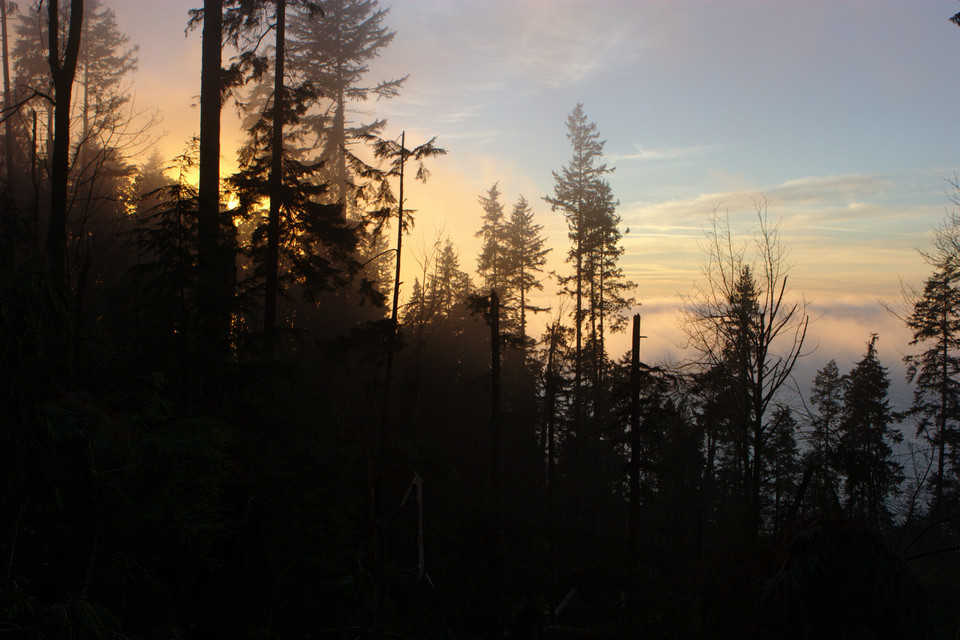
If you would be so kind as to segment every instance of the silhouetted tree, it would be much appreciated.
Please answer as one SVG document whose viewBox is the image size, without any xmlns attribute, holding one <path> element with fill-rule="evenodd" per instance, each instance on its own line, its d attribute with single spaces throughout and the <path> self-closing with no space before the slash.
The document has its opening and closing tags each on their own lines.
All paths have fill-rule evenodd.
<svg viewBox="0 0 960 640">
<path fill-rule="evenodd" d="M 865 519 L 875 528 L 888 524 L 891 514 L 887 500 L 896 493 L 903 478 L 902 466 L 894 459 L 891 444 L 902 441 L 902 434 L 892 426 L 893 417 L 888 398 L 889 381 L 886 368 L 880 364 L 876 349 L 877 335 L 873 334 L 867 345 L 867 352 L 846 377 L 844 392 L 844 410 L 841 425 L 841 445 L 840 463 L 844 478 L 845 510 L 848 516 Z"/>
<path fill-rule="evenodd" d="M 447 239 L 434 260 L 423 269 L 426 274 L 424 282 L 415 280 L 410 298 L 404 309 L 402 316 L 403 325 L 414 327 L 418 342 L 424 339 L 427 326 L 450 319 L 458 305 L 463 305 L 473 293 L 473 289 L 469 274 L 460 268 L 458 255 L 452 243 Z"/>
<path fill-rule="evenodd" d="M 482 240 L 481 249 L 477 259 L 477 270 L 482 279 L 482 290 L 496 289 L 502 297 L 501 302 L 503 308 L 510 305 L 510 296 L 504 288 L 506 277 L 507 223 L 496 182 L 484 195 L 479 196 L 478 200 L 483 211 L 481 228 L 474 235 Z"/>
<path fill-rule="evenodd" d="M 220 320 L 225 314 L 225 292 L 219 277 L 222 264 L 227 261 L 222 249 L 220 237 L 222 224 L 220 212 L 220 143 L 221 111 L 223 90 L 221 74 L 223 35 L 223 16 L 224 0 L 204 0 L 201 55 L 198 214 L 198 247 L 197 266 L 198 270 L 200 315 L 199 324 L 212 345 L 226 340 Z"/>
<path fill-rule="evenodd" d="M 844 381 L 834 360 L 830 360 L 815 376 L 811 393 L 811 402 L 817 412 L 810 417 L 812 427 L 806 434 L 806 440 L 809 448 L 805 457 L 805 464 L 812 467 L 812 481 L 806 502 L 816 512 L 823 515 L 840 515 L 839 491 L 841 479 L 838 475 L 840 440 L 840 425 L 842 421 Z"/>
<path fill-rule="evenodd" d="M 204 0 L 203 9 L 191 9 L 188 30 L 202 23 L 200 110 L 200 135 L 198 233 L 198 277 L 200 294 L 199 324 L 204 335 L 203 344 L 212 348 L 213 360 L 223 357 L 228 338 L 231 306 L 233 294 L 234 250 L 230 245 L 235 232 L 232 219 L 221 214 L 220 189 L 220 118 L 223 102 L 234 91 L 252 78 L 257 78 L 265 72 L 267 65 L 257 48 L 265 3 L 261 0 Z M 222 50 L 226 44 L 240 51 L 228 69 L 222 68 Z"/>
<path fill-rule="evenodd" d="M 0 0 L 0 38 L 2 38 L 2 56 L 4 93 L 2 117 L 4 121 L 4 142 L 5 178 L 8 183 L 12 182 L 14 171 L 14 158 L 13 154 L 14 142 L 11 115 L 12 95 L 10 85 L 10 72 L 8 38 L 8 0 Z"/>
<path fill-rule="evenodd" d="M 599 454 L 600 426 L 597 420 L 591 421 L 587 430 L 585 420 L 586 414 L 583 325 L 588 313 L 594 311 L 589 296 L 590 273 L 586 269 L 590 250 L 591 228 L 602 214 L 595 209 L 607 203 L 602 193 L 610 191 L 602 176 L 613 170 L 601 161 L 605 142 L 600 140 L 596 123 L 588 123 L 582 104 L 577 104 L 566 120 L 567 136 L 572 148 L 572 159 L 558 172 L 554 172 L 554 194 L 544 197 L 554 211 L 560 210 L 566 218 L 569 238 L 572 244 L 566 260 L 574 266 L 574 272 L 570 277 L 560 279 L 574 299 L 575 360 L 573 390 L 573 429 L 578 452 L 575 456 L 582 491 L 577 501 L 585 507 L 599 480 Z M 597 351 L 597 343 L 593 340 L 593 352 Z"/>
<path fill-rule="evenodd" d="M 68 209 L 68 185 L 70 134 L 70 112 L 73 87 L 79 54 L 83 20 L 84 0 L 71 0 L 69 28 L 62 53 L 60 47 L 60 19 L 59 0 L 48 0 L 48 59 L 53 86 L 55 103 L 53 145 L 50 167 L 51 175 L 51 208 L 47 239 L 48 267 L 50 276 L 55 287 L 64 294 L 67 289 L 67 240 L 66 229 Z"/>
<path fill-rule="evenodd" d="M 924 348 L 923 352 L 904 356 L 908 381 L 915 384 L 911 413 L 918 417 L 917 436 L 922 435 L 934 447 L 936 454 L 936 468 L 933 480 L 933 512 L 937 518 L 941 516 L 946 497 L 955 504 L 960 495 L 956 486 L 960 477 L 960 374 L 960 315 L 960 216 L 954 213 L 935 231 L 933 251 L 922 253 L 934 270 L 925 283 L 922 291 L 909 292 L 911 310 L 905 321 L 912 334 L 911 346 Z"/>
<path fill-rule="evenodd" d="M 402 238 L 404 233 L 412 223 L 412 218 L 405 209 L 404 186 L 405 168 L 407 161 L 412 159 L 418 163 L 416 179 L 426 182 L 429 173 L 423 163 L 425 159 L 446 154 L 445 149 L 434 146 L 435 138 L 412 149 L 405 147 L 405 131 L 398 141 L 381 139 L 371 135 L 366 138 L 371 141 L 376 159 L 387 162 L 386 176 L 399 178 L 399 195 L 396 199 L 397 209 L 397 246 L 395 256 L 395 273 L 390 323 L 386 348 L 386 358 L 380 419 L 377 426 L 370 435 L 368 447 L 368 472 L 371 507 L 375 521 L 374 530 L 376 602 L 375 607 L 375 633 L 379 639 L 384 637 L 385 631 L 384 615 L 385 601 L 385 573 L 382 523 L 378 521 L 379 515 L 385 435 L 390 401 L 393 367 L 398 325 Z M 380 212 L 380 225 L 384 224 L 393 215 L 389 207 Z M 385 202 L 390 202 L 393 197 L 384 197 Z"/>
<path fill-rule="evenodd" d="M 590 358 L 594 401 L 594 415 L 602 423 L 604 419 L 604 376 L 607 362 L 606 349 L 606 330 L 613 332 L 622 330 L 626 324 L 625 313 L 636 301 L 627 294 L 635 285 L 624 279 L 618 260 L 624 251 L 620 243 L 622 236 L 618 227 L 620 219 L 615 210 L 617 206 L 608 183 L 602 180 L 597 182 L 588 202 L 587 231 L 583 269 L 589 293 L 589 312 L 590 332 L 588 353 Z"/>
<path fill-rule="evenodd" d="M 367 102 L 372 96 L 378 100 L 396 97 L 405 78 L 385 80 L 373 85 L 364 83 L 371 62 L 377 59 L 394 38 L 395 33 L 383 24 L 390 10 L 381 8 L 377 0 L 334 0 L 323 3 L 323 17 L 295 5 L 290 18 L 289 70 L 293 73 L 306 78 L 315 86 L 321 98 L 302 119 L 315 148 L 321 148 L 319 159 L 323 161 L 322 177 L 332 185 L 328 194 L 330 201 L 344 204 L 345 214 L 352 213 L 357 199 L 374 200 L 383 177 L 352 151 L 351 146 L 382 134 L 387 121 L 379 118 L 367 123 L 351 121 L 353 105 Z"/>
<path fill-rule="evenodd" d="M 771 418 L 770 436 L 768 445 L 769 453 L 766 462 L 766 499 L 768 507 L 770 531 L 775 532 L 781 531 L 784 525 L 789 525 L 786 519 L 790 514 L 791 505 L 796 496 L 801 477 L 800 458 L 795 436 L 798 430 L 798 426 L 789 407 L 780 405 L 774 412 Z"/>
<path fill-rule="evenodd" d="M 533 209 L 521 194 L 515 204 L 505 228 L 505 256 L 506 268 L 505 281 L 508 289 L 518 297 L 519 324 L 519 336 L 526 343 L 526 311 L 539 312 L 545 309 L 530 304 L 529 297 L 533 290 L 542 290 L 543 286 L 538 275 L 542 273 L 550 247 L 545 247 L 545 239 L 542 234 L 543 226 L 535 223 Z"/>
<path fill-rule="evenodd" d="M 575 345 L 575 356 L 576 360 L 574 378 L 576 423 L 578 429 L 582 417 L 583 347 L 583 323 L 585 312 L 583 300 L 585 285 L 584 263 L 588 238 L 588 210 L 603 175 L 613 170 L 601 161 L 605 142 L 599 139 L 599 133 L 595 123 L 588 123 L 582 104 L 578 103 L 566 120 L 567 136 L 572 148 L 572 157 L 569 163 L 558 172 L 553 172 L 554 182 L 554 194 L 544 198 L 554 211 L 560 210 L 567 219 L 570 240 L 574 243 L 566 259 L 576 267 L 573 278 Z"/>
<path fill-rule="evenodd" d="M 714 212 L 707 234 L 707 260 L 704 265 L 705 284 L 685 301 L 686 322 L 685 329 L 703 367 L 716 369 L 729 393 L 731 417 L 737 429 L 736 437 L 745 477 L 746 505 L 745 529 L 748 534 L 758 535 L 761 527 L 761 484 L 770 431 L 768 410 L 788 380 L 802 351 L 808 323 L 805 301 L 786 301 L 788 271 L 785 248 L 780 241 L 778 226 L 768 221 L 765 200 L 756 203 L 759 224 L 753 238 L 757 253 L 754 267 L 745 255 L 745 249 L 735 247 L 728 221 Z"/>
<path fill-rule="evenodd" d="M 67 239 L 71 240 L 69 265 L 81 265 L 73 271 L 75 290 L 89 260 L 87 240 L 92 234 L 102 241 L 104 220 L 114 215 L 115 205 L 133 168 L 126 163 L 126 157 L 139 152 L 156 120 L 134 110 L 129 76 L 137 67 L 137 46 L 129 46 L 129 38 L 120 31 L 113 11 L 97 0 L 87 0 L 83 16 L 81 41 L 76 60 L 76 95 L 70 107 L 70 117 L 75 123 L 70 133 L 67 184 Z M 30 11 L 22 15 L 17 26 L 17 41 L 14 52 L 19 98 L 18 107 L 30 106 L 34 112 L 43 108 L 43 103 L 55 93 L 48 60 L 43 55 L 48 37 L 49 19 L 43 20 L 39 12 Z M 51 146 L 49 140 L 44 146 L 36 145 L 31 154 L 50 154 Z M 28 117 L 21 114 L 19 120 L 20 128 L 25 131 Z M 75 296 L 82 299 L 84 292 L 76 289 Z M 60 38 L 67 34 L 60 24 Z M 66 14 L 61 11 L 61 20 L 66 20 Z M 21 136 L 25 144 L 28 136 Z"/>
</svg>

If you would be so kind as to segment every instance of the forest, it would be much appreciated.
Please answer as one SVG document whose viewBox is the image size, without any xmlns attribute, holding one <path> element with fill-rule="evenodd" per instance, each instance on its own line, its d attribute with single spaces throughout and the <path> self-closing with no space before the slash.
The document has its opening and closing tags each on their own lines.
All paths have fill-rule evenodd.
<svg viewBox="0 0 960 640">
<path fill-rule="evenodd" d="M 703 270 L 680 310 L 686 346 L 681 358 L 646 361 L 641 300 L 623 265 L 625 233 L 601 130 L 583 103 L 571 104 L 565 123 L 567 157 L 556 158 L 550 193 L 506 194 L 496 181 L 474 196 L 480 252 L 470 257 L 443 235 L 417 253 L 409 240 L 418 215 L 411 184 L 432 188 L 431 165 L 458 148 L 440 137 L 413 140 L 399 123 L 357 113 L 402 96 L 407 77 L 374 79 L 370 62 L 391 55 L 391 10 L 376 0 L 203 0 L 182 22 L 203 44 L 195 99 L 200 133 L 169 158 L 156 145 L 151 113 L 135 109 L 131 81 L 139 53 L 104 0 L 1 0 L 4 74 L 0 182 L 0 638 L 167 639 L 551 638 L 762 639 L 955 638 L 960 631 L 960 186 L 954 173 L 948 212 L 920 251 L 929 275 L 892 310 L 912 338 L 904 363 L 913 401 L 904 410 L 893 406 L 878 333 L 862 335 L 859 361 L 830 358 L 811 380 L 796 380 L 816 316 L 790 276 L 789 239 L 765 196 L 754 198 L 753 233 L 742 238 L 720 205 L 704 213 Z M 223 169 L 222 115 L 238 111 L 245 133 L 234 173 Z M 547 211 L 565 222 L 562 245 L 543 231 Z M 625 353 L 610 346 L 616 334 L 630 337 Z M 403 263 L 418 265 L 416 278 L 401 278 Z"/>
</svg>

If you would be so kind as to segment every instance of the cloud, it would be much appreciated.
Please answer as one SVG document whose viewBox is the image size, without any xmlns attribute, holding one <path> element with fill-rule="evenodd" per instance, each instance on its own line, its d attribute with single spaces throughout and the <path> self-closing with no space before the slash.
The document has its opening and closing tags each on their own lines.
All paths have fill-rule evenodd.
<svg viewBox="0 0 960 640">
<path fill-rule="evenodd" d="M 877 175 L 847 174 L 849 175 L 812 176 L 789 180 L 775 187 L 767 193 L 771 200 L 788 204 L 811 203 L 816 204 L 824 201 L 837 199 L 852 200 L 863 198 L 877 199 L 893 186 L 890 180 Z"/>
<path fill-rule="evenodd" d="M 650 161 L 683 160 L 702 157 L 723 148 L 725 145 L 702 145 L 687 147 L 667 147 L 656 149 L 646 149 L 637 143 L 635 153 L 610 155 L 610 162 L 635 161 Z"/>
</svg>

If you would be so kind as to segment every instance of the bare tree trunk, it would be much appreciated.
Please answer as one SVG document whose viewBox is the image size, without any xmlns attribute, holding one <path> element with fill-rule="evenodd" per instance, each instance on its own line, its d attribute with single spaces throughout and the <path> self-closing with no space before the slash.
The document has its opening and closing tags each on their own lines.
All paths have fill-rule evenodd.
<svg viewBox="0 0 960 640">
<path fill-rule="evenodd" d="M 224 346 L 229 318 L 225 320 L 227 300 L 219 278 L 221 263 L 225 258 L 221 253 L 221 232 L 219 183 L 220 179 L 221 86 L 223 0 L 204 0 L 201 73 L 198 210 L 197 229 L 197 277 L 198 295 L 197 299 L 198 325 L 205 356 L 211 358 L 202 369 L 207 369 L 214 358 L 219 357 Z"/>
<path fill-rule="evenodd" d="M 51 170 L 51 201 L 50 222 L 47 238 L 48 262 L 49 274 L 54 287 L 65 296 L 68 288 L 66 256 L 67 252 L 66 232 L 70 134 L 70 105 L 79 52 L 82 28 L 84 0 L 72 0 L 69 30 L 62 61 L 59 46 L 59 0 L 48 0 L 48 60 L 54 85 L 55 101 L 53 146 Z"/>
<path fill-rule="evenodd" d="M 547 400 L 547 468 L 548 507 L 547 518 L 549 533 L 550 611 L 557 605 L 556 597 L 556 533 L 555 510 L 555 450 L 556 402 L 556 379 L 554 366 L 558 325 L 554 325 L 550 333 L 550 342 L 548 354 L 546 386 Z"/>
<path fill-rule="evenodd" d="M 386 634 L 385 615 L 386 600 L 385 593 L 385 547 L 383 526 L 378 517 L 379 503 L 382 491 L 383 459 L 383 450 L 386 437 L 386 425 L 390 402 L 394 354 L 397 336 L 403 226 L 404 196 L 404 168 L 406 159 L 405 132 L 402 132 L 400 146 L 400 165 L 397 228 L 397 244 L 391 318 L 387 343 L 383 396 L 380 420 L 375 431 L 368 439 L 368 479 L 372 518 L 374 522 L 374 578 L 375 588 L 374 635 L 377 640 L 383 640 Z"/>
<path fill-rule="evenodd" d="M 490 290 L 491 367 L 490 463 L 491 513 L 491 530 L 489 567 L 492 580 L 492 590 L 495 608 L 499 598 L 499 587 L 500 583 L 499 568 L 500 487 L 499 481 L 501 432 L 500 415 L 501 376 L 500 331 L 500 299 L 495 289 Z"/>
<path fill-rule="evenodd" d="M 630 508 L 629 515 L 627 585 L 627 606 L 628 612 L 636 606 L 636 587 L 638 576 L 639 544 L 640 494 L 641 445 L 640 430 L 640 362 L 641 316 L 637 314 L 633 316 L 630 391 L 631 442 L 629 488 L 629 500 Z"/>
<path fill-rule="evenodd" d="M 37 113 L 35 109 L 32 112 L 32 134 L 31 167 L 30 171 L 31 183 L 33 189 L 32 212 L 31 251 L 31 256 L 32 262 L 36 263 L 40 254 L 39 245 L 39 226 L 40 190 L 39 177 L 37 173 L 38 155 L 37 120 Z M 35 263 L 32 267 L 37 268 Z"/>
<path fill-rule="evenodd" d="M 948 359 L 949 332 L 947 320 L 947 311 L 945 307 L 942 311 L 941 329 L 943 346 L 943 352 L 941 356 L 941 375 L 940 412 L 937 439 L 937 482 L 935 498 L 934 518 L 942 517 L 945 443 L 947 412 L 947 400 L 949 384 Z"/>
<path fill-rule="evenodd" d="M 495 506 L 499 491 L 499 469 L 500 427 L 500 325 L 500 306 L 499 295 L 491 288 L 490 297 L 491 358 L 491 424 L 490 431 L 491 445 L 490 480 Z"/>
<path fill-rule="evenodd" d="M 278 289 L 279 261 L 280 212 L 283 186 L 282 170 L 283 162 L 283 114 L 285 109 L 284 100 L 285 12 L 286 0 L 277 0 L 276 25 L 276 41 L 271 168 L 269 180 L 270 184 L 270 206 L 268 218 L 266 262 L 267 268 L 265 287 L 264 316 L 264 331 L 270 338 L 276 326 L 276 310 Z"/>
<path fill-rule="evenodd" d="M 0 21 L 2 21 L 2 32 L 4 95 L 3 106 L 5 119 L 5 137 L 4 152 L 6 164 L 6 177 L 8 184 L 12 184 L 14 171 L 13 153 L 14 145 L 12 131 L 12 125 L 10 109 L 11 99 L 8 42 L 7 19 L 7 0 L 0 0 Z"/>
</svg>

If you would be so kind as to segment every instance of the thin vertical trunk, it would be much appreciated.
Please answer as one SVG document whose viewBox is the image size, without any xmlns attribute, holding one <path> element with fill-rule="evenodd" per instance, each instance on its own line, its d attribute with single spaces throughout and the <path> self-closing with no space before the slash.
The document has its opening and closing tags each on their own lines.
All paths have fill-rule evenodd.
<svg viewBox="0 0 960 640">
<path fill-rule="evenodd" d="M 527 337 L 526 333 L 525 310 L 525 292 L 526 288 L 525 283 L 525 275 L 522 262 L 520 266 L 519 281 L 520 305 L 520 328 L 521 350 L 523 358 L 523 363 L 526 364 L 526 341 Z"/>
<path fill-rule="evenodd" d="M 39 177 L 37 173 L 38 155 L 37 122 L 37 114 L 35 108 L 32 112 L 32 134 L 31 167 L 30 174 L 33 191 L 32 210 L 31 257 L 34 262 L 38 260 L 39 252 L 39 210 L 40 190 Z"/>
<path fill-rule="evenodd" d="M 82 81 L 83 97 L 81 115 L 81 132 L 80 139 L 76 151 L 75 165 L 79 168 L 78 175 L 78 181 L 82 182 L 84 174 L 86 170 L 86 155 L 85 151 L 87 144 L 90 129 L 89 116 L 89 64 L 83 63 L 83 76 Z M 92 190 L 92 185 L 93 181 L 91 180 L 90 192 L 88 192 L 88 198 Z"/>
<path fill-rule="evenodd" d="M 279 266 L 280 211 L 282 199 L 283 182 L 282 175 L 283 150 L 284 78 L 285 34 L 285 12 L 286 0 L 277 0 L 276 21 L 276 42 L 271 167 L 269 179 L 270 189 L 270 205 L 268 217 L 266 261 L 267 268 L 265 287 L 264 316 L 264 333 L 271 338 L 276 325 Z"/>
<path fill-rule="evenodd" d="M 6 180 L 10 185 L 13 181 L 14 167 L 13 154 L 14 144 L 13 140 L 11 114 L 9 110 L 11 105 L 8 41 L 7 20 L 7 0 L 0 0 L 0 21 L 2 21 L 2 42 L 4 93 L 3 105 L 5 120 L 5 142 Z"/>
<path fill-rule="evenodd" d="M 641 316 L 637 314 L 633 315 L 632 335 L 630 398 L 631 440 L 629 492 L 629 529 L 627 578 L 628 610 L 636 606 L 636 588 L 638 576 L 640 504 L 640 453 L 641 449 L 640 428 L 640 360 Z"/>
<path fill-rule="evenodd" d="M 346 144 L 345 87 L 349 84 L 344 77 L 344 67 L 346 62 L 343 58 L 344 53 L 343 36 L 343 27 L 344 19 L 342 2 L 334 2 L 331 7 L 334 14 L 330 17 L 337 31 L 334 40 L 338 53 L 336 63 L 336 102 L 334 118 L 327 157 L 332 161 L 337 200 L 343 205 L 341 214 L 345 219 L 348 215 L 347 196 L 348 190 L 347 183 Z"/>
<path fill-rule="evenodd" d="M 490 294 L 491 365 L 490 452 L 491 526 L 489 566 L 495 604 L 499 599 L 499 538 L 500 516 L 500 486 L 499 482 L 501 433 L 500 414 L 501 368 L 500 339 L 500 299 L 495 289 L 491 289 Z"/>
<path fill-rule="evenodd" d="M 386 425 L 390 402 L 394 353 L 397 333 L 401 264 L 404 200 L 404 170 L 407 152 L 405 148 L 405 131 L 401 135 L 400 149 L 399 192 L 397 226 L 397 244 L 393 296 L 385 366 L 383 396 L 380 420 L 374 433 L 368 439 L 368 479 L 372 518 L 374 522 L 374 578 L 375 588 L 374 635 L 377 640 L 384 640 L 386 631 L 385 618 L 386 599 L 385 594 L 385 547 L 383 526 L 378 518 L 378 511 L 382 480 L 383 451 L 386 438 Z"/>
<path fill-rule="evenodd" d="M 491 358 L 491 412 L 490 439 L 491 449 L 490 472 L 490 483 L 495 509 L 499 491 L 499 453 L 501 432 L 500 427 L 500 307 L 499 296 L 495 290 L 491 288 L 490 297 Z"/>
<path fill-rule="evenodd" d="M 345 97 L 342 88 L 338 93 L 338 98 L 335 112 L 333 132 L 332 138 L 335 142 L 334 156 L 335 160 L 334 165 L 335 174 L 336 192 L 338 200 L 342 206 L 342 216 L 347 216 L 347 198 L 348 190 L 347 181 L 345 124 Z"/>
<path fill-rule="evenodd" d="M 548 354 L 546 386 L 547 398 L 547 487 L 548 493 L 547 520 L 549 531 L 550 612 L 557 605 L 556 595 L 556 534 L 555 511 L 555 451 L 556 401 L 556 378 L 554 370 L 554 366 L 558 325 L 554 325 L 550 332 L 550 342 Z"/>
<path fill-rule="evenodd" d="M 937 483 L 935 501 L 935 517 L 940 517 L 943 504 L 943 481 L 947 408 L 947 400 L 949 380 L 948 367 L 948 354 L 949 334 L 946 315 L 948 311 L 945 307 L 942 311 L 941 331 L 943 345 L 941 379 L 941 390 L 940 397 L 941 403 L 937 439 L 938 450 L 937 475 Z"/>
<path fill-rule="evenodd" d="M 603 246 L 601 243 L 600 250 L 599 285 L 599 319 L 598 342 L 599 357 L 598 364 L 598 372 L 597 376 L 598 384 L 602 387 L 604 381 L 605 357 L 605 342 L 604 335 L 605 327 L 604 323 L 605 317 L 604 289 L 605 285 L 604 278 L 604 253 Z"/>
<path fill-rule="evenodd" d="M 404 192 L 404 170 L 406 158 L 405 139 L 405 132 L 402 132 L 400 146 L 401 151 L 399 177 L 399 194 L 397 224 L 397 244 L 390 327 L 388 339 L 385 369 L 385 378 L 380 430 L 375 438 L 378 448 L 382 439 L 389 407 L 395 344 L 397 331 L 401 268 L 401 261 L 403 226 Z"/>
<path fill-rule="evenodd" d="M 581 506 L 586 501 L 581 496 L 588 490 L 585 481 L 585 472 L 587 467 L 586 458 L 589 454 L 589 440 L 583 430 L 582 355 L 582 296 L 583 262 L 582 250 L 583 242 L 583 227 L 582 202 L 578 202 L 576 284 L 575 317 L 575 343 L 574 398 L 574 432 L 578 445 L 576 449 L 575 467 L 578 477 L 579 487 L 574 493 L 576 500 L 573 511 L 579 515 Z"/>
<path fill-rule="evenodd" d="M 73 85 L 75 77 L 82 30 L 84 0 L 72 0 L 69 29 L 62 62 L 59 45 L 59 0 L 48 0 L 48 61 L 54 86 L 55 98 L 53 147 L 51 169 L 51 200 L 50 223 L 47 236 L 48 266 L 50 278 L 55 289 L 65 295 L 68 289 L 67 266 L 67 242 L 66 235 L 70 134 L 70 108 Z"/>
<path fill-rule="evenodd" d="M 221 299 L 218 293 L 218 264 L 220 228 L 219 194 L 220 164 L 222 27 L 223 0 L 204 0 L 201 63 L 199 171 L 197 234 L 198 301 L 199 321 L 203 344 L 216 346 L 223 337 L 218 335 L 218 318 L 221 311 L 218 307 Z"/>
</svg>

